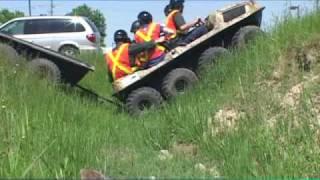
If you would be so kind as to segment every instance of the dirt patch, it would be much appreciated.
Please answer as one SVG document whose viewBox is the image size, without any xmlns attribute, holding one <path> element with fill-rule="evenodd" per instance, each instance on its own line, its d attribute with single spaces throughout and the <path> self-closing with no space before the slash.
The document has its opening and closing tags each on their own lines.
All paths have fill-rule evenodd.
<svg viewBox="0 0 320 180">
<path fill-rule="evenodd" d="M 171 150 L 174 154 L 177 154 L 189 156 L 196 156 L 198 152 L 198 146 L 194 144 L 188 143 L 177 142 L 173 144 Z"/>
<path fill-rule="evenodd" d="M 270 129 L 274 129 L 276 126 L 278 122 L 278 117 L 279 119 L 278 115 L 271 117 L 270 119 L 266 120 L 266 126 Z"/>
<path fill-rule="evenodd" d="M 233 108 L 225 107 L 227 108 L 221 109 L 217 112 L 215 114 L 213 117 L 209 117 L 207 122 L 208 132 L 205 132 L 204 137 L 206 138 L 207 135 L 214 136 L 220 134 L 228 133 L 229 132 L 236 131 L 238 128 L 237 124 L 238 124 L 239 119 L 244 116 L 244 113 L 237 110 Z"/>
<path fill-rule="evenodd" d="M 173 155 L 168 151 L 170 150 L 160 150 L 158 157 L 158 159 L 162 161 L 169 160 L 173 158 Z"/>
<path fill-rule="evenodd" d="M 315 70 L 315 68 L 320 62 L 320 37 L 314 37 L 311 41 L 307 41 L 307 42 L 302 44 L 302 46 L 293 48 L 294 53 L 291 53 L 295 56 L 293 58 L 295 59 L 298 66 L 299 70 L 306 72 L 311 72 L 309 71 Z"/>
<path fill-rule="evenodd" d="M 320 37 L 316 37 L 311 41 L 307 43 L 303 44 L 303 48 L 296 49 L 297 51 L 296 59 L 300 69 L 308 72 L 315 68 L 316 65 L 320 63 Z"/>
<path fill-rule="evenodd" d="M 205 165 L 201 163 L 196 163 L 198 164 L 195 164 L 194 168 L 199 171 L 202 172 L 206 172 L 207 170 L 206 166 Z"/>
<path fill-rule="evenodd" d="M 278 102 L 281 108 L 276 114 L 272 113 L 265 121 L 266 128 L 273 129 L 277 126 L 278 121 L 282 119 L 286 119 L 289 111 L 293 113 L 292 121 L 291 123 L 292 127 L 301 127 L 300 121 L 301 110 L 302 110 L 300 105 L 303 100 L 303 94 L 314 88 L 314 86 L 320 83 L 320 35 L 318 36 L 314 36 L 299 45 L 292 46 L 280 53 L 281 54 L 278 58 L 277 62 L 274 67 L 274 70 L 267 79 L 261 79 L 256 84 L 258 85 L 262 92 L 272 93 L 270 96 L 274 97 L 274 102 Z M 320 110 L 317 96 L 312 98 L 312 104 L 311 109 L 316 118 L 319 123 L 319 126 L 315 125 L 316 128 L 320 128 Z M 315 122 L 309 122 L 312 124 Z"/>
<path fill-rule="evenodd" d="M 281 105 L 282 107 L 287 108 L 289 107 L 295 109 L 300 102 L 301 97 L 301 93 L 302 95 L 304 89 L 304 85 L 303 83 L 299 83 L 291 88 L 286 94 L 283 98 Z"/>
<path fill-rule="evenodd" d="M 307 41 L 304 43 L 298 46 L 291 47 L 284 51 L 278 58 L 278 62 L 275 66 L 274 70 L 270 77 L 264 82 L 261 84 L 265 84 L 268 86 L 276 89 L 281 86 L 283 80 L 287 79 L 294 84 L 302 81 L 301 76 L 304 73 L 308 73 L 319 74 L 320 72 L 318 67 L 320 64 L 320 36 L 315 36 L 317 37 L 313 37 L 311 41 Z"/>
<path fill-rule="evenodd" d="M 318 66 L 320 63 L 320 36 L 315 36 L 310 40 L 306 41 L 301 45 L 288 48 L 285 52 L 280 55 L 278 59 L 278 63 L 276 64 L 275 69 L 270 78 L 264 83 L 274 91 L 279 91 L 279 87 L 283 84 L 291 84 L 292 86 L 282 98 L 280 98 L 282 108 L 286 108 L 296 109 L 298 104 L 300 103 L 301 96 L 306 88 L 316 83 L 319 78 L 320 72 Z M 272 117 L 270 122 L 274 122 L 274 118 L 273 120 Z"/>
<path fill-rule="evenodd" d="M 217 166 L 216 168 L 216 166 L 212 166 L 212 167 L 208 169 L 210 175 L 214 177 L 221 177 L 220 171 L 219 173 Z"/>
<path fill-rule="evenodd" d="M 90 169 L 82 169 L 81 168 L 80 173 L 81 180 L 108 180 L 112 178 L 109 177 L 104 176 L 101 172 L 100 172 L 96 170 Z"/>
<path fill-rule="evenodd" d="M 215 114 L 214 119 L 220 126 L 223 129 L 219 129 L 222 130 L 226 129 L 233 130 L 237 128 L 236 125 L 237 121 L 239 120 L 241 115 L 237 110 L 230 108 L 225 108 L 220 110 Z M 219 131 L 218 129 L 217 131 Z"/>
<path fill-rule="evenodd" d="M 201 163 L 196 163 L 198 164 L 195 164 L 194 168 L 199 171 L 203 173 L 208 173 L 211 175 L 209 176 L 218 177 L 216 178 L 221 177 L 220 172 L 219 172 L 217 167 L 215 166 L 210 167 L 206 167 L 205 165 Z"/>
</svg>

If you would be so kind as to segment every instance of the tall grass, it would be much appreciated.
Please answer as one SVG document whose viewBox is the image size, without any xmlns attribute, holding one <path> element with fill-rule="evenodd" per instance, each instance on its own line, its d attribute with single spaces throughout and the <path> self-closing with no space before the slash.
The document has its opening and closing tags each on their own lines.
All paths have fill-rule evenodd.
<svg viewBox="0 0 320 180">
<path fill-rule="evenodd" d="M 13 67 L 8 65 L 3 56 L 0 62 L 0 120 L 0 177 L 78 177 L 80 168 L 95 168 L 111 176 L 122 177 L 142 176 L 173 177 L 207 177 L 213 175 L 208 171 L 203 172 L 195 168 L 195 164 L 202 163 L 208 168 L 215 167 L 221 176 L 231 177 L 264 176 L 319 176 L 319 146 L 314 139 L 315 131 L 308 128 L 308 123 L 312 118 L 307 104 L 302 104 L 297 110 L 300 114 L 296 117 L 296 112 L 282 110 L 274 93 L 271 89 L 259 87 L 258 83 L 269 78 L 279 58 L 288 48 L 301 45 L 304 40 L 320 31 L 320 14 L 312 14 L 304 17 L 299 20 L 291 19 L 282 22 L 266 37 L 259 39 L 242 52 L 234 52 L 232 56 L 221 60 L 195 89 L 167 104 L 161 109 L 136 118 L 119 111 L 111 105 L 98 103 L 90 100 L 72 91 L 67 92 L 42 80 L 27 72 L 23 66 Z M 225 130 L 225 132 L 211 135 L 208 122 L 222 107 L 232 107 L 243 113 L 236 129 Z M 110 95 L 112 90 L 106 79 L 105 63 L 102 56 L 94 57 L 84 57 L 97 67 L 97 72 L 89 74 L 81 83 L 106 96 Z M 199 147 L 196 155 L 173 154 L 173 159 L 163 161 L 158 158 L 159 151 L 163 149 L 171 149 L 177 141 Z M 266 121 L 280 113 L 277 125 L 272 129 L 266 127 Z M 300 128 L 293 128 L 292 124 L 294 117 L 302 124 Z M 294 83 L 289 81 L 283 87 L 290 87 Z M 318 91 L 317 87 L 313 87 L 313 91 Z M 309 94 L 305 94 L 306 101 Z"/>
</svg>

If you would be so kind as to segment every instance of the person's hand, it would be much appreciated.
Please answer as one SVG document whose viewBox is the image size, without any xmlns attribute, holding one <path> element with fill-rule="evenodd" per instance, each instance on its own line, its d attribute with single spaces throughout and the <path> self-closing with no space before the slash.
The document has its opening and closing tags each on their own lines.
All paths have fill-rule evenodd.
<svg viewBox="0 0 320 180">
<path fill-rule="evenodd" d="M 201 23 L 202 21 L 203 20 L 199 17 L 197 17 L 194 22 L 194 25 L 198 23 Z"/>
<path fill-rule="evenodd" d="M 201 18 L 200 17 L 198 22 L 201 24 L 204 24 L 206 22 Z"/>
<path fill-rule="evenodd" d="M 193 26 L 197 24 L 199 20 L 199 18 L 198 18 L 194 20 L 193 25 Z"/>
<path fill-rule="evenodd" d="M 195 21 L 195 25 L 200 24 L 204 24 L 204 20 L 203 22 L 202 18 L 198 17 Z"/>
<path fill-rule="evenodd" d="M 197 26 L 198 22 L 199 24 L 200 18 L 196 18 L 193 23 L 192 27 L 193 27 Z"/>
</svg>

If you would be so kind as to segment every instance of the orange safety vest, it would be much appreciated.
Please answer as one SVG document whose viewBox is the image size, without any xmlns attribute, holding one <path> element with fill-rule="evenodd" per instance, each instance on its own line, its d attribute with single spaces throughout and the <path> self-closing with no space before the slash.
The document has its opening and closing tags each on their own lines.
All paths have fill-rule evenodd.
<svg viewBox="0 0 320 180">
<path fill-rule="evenodd" d="M 175 15 L 180 11 L 176 10 L 172 10 L 174 11 L 170 12 L 166 19 L 166 26 L 174 31 L 174 34 L 170 36 L 170 39 L 172 39 L 176 37 L 177 36 L 178 28 L 176 27 L 175 20 L 174 21 Z"/>
<path fill-rule="evenodd" d="M 160 30 L 161 28 L 159 24 L 154 23 L 150 23 L 147 28 L 140 28 L 135 34 L 135 41 L 138 43 L 149 42 L 149 41 L 158 39 L 160 36 Z M 150 60 L 155 59 L 163 55 L 165 51 L 165 49 L 163 46 L 157 45 L 153 50 L 149 51 L 149 53 L 146 58 L 141 58 L 140 57 L 141 61 L 146 61 Z"/>
<path fill-rule="evenodd" d="M 136 69 L 131 67 L 130 64 L 129 49 L 129 43 L 124 43 L 126 44 L 123 44 L 118 48 L 114 50 L 111 52 L 107 53 L 105 59 L 110 72 L 112 73 L 112 76 L 114 80 L 118 79 L 125 76 L 129 74 L 132 74 Z"/>
</svg>

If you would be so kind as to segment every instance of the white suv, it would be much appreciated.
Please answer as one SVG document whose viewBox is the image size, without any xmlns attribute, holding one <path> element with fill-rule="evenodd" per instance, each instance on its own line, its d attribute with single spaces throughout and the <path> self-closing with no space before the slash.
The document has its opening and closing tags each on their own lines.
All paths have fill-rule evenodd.
<svg viewBox="0 0 320 180">
<path fill-rule="evenodd" d="M 100 40 L 101 36 L 95 24 L 85 17 L 71 16 L 41 16 L 37 17 L 26 17 L 18 18 L 11 20 L 0 26 L 0 32 L 11 35 L 18 38 L 34 43 L 59 52 L 66 55 L 70 56 L 74 56 L 79 53 L 83 51 L 98 51 L 100 48 Z"/>
</svg>

